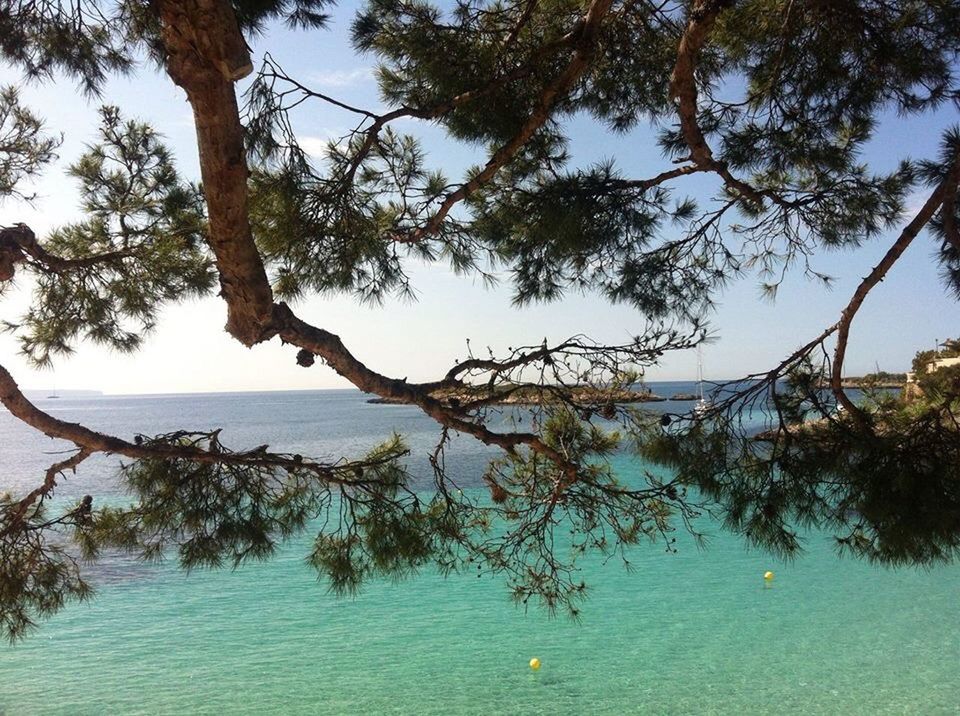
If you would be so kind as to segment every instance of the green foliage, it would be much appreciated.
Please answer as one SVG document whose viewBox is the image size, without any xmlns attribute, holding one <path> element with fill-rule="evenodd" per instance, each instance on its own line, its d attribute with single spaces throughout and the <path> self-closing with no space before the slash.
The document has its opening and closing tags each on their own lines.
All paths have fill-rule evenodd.
<svg viewBox="0 0 960 716">
<path fill-rule="evenodd" d="M 902 111 L 919 111 L 954 97 L 955 87 L 951 57 L 960 47 L 960 41 L 954 31 L 960 21 L 960 10 L 951 2 L 911 2 L 895 7 L 879 2 L 849 0 L 827 3 L 778 0 L 754 0 L 738 3 L 720 18 L 717 39 L 727 59 L 747 76 L 751 101 L 770 110 L 772 123 L 784 122 L 803 133 L 833 133 L 848 124 L 870 119 L 878 108 L 889 102 Z"/>
<path fill-rule="evenodd" d="M 144 332 L 151 330 L 162 303 L 206 294 L 216 281 L 205 242 L 204 206 L 200 189 L 181 180 L 160 137 L 146 124 L 123 120 L 115 107 L 102 109 L 101 138 L 69 170 L 79 182 L 86 220 L 54 230 L 42 244 L 46 251 L 69 262 L 64 270 L 39 270 L 35 298 L 29 311 L 14 328 L 19 329 L 22 351 L 36 364 L 47 365 L 55 354 L 72 352 L 74 342 L 81 337 L 127 352 L 140 346 Z"/>
<path fill-rule="evenodd" d="M 148 561 L 162 560 L 174 552 L 183 569 L 231 567 L 271 557 L 283 542 L 308 530 L 320 528 L 306 560 L 335 593 L 354 593 L 372 576 L 406 577 L 427 563 L 437 563 L 443 570 L 457 567 L 457 543 L 465 540 L 473 515 L 468 506 L 459 507 L 445 496 L 416 494 L 409 488 L 410 477 L 400 460 L 409 452 L 397 435 L 357 461 L 320 466 L 300 456 L 268 453 L 265 446 L 251 452 L 235 453 L 220 445 L 218 433 L 178 433 L 139 441 L 146 448 L 169 447 L 201 450 L 222 457 L 223 461 L 198 462 L 185 457 L 146 459 L 124 465 L 120 474 L 136 500 L 130 507 L 97 509 L 76 529 L 75 538 L 86 560 L 96 560 L 104 549 L 122 549 Z"/>
<path fill-rule="evenodd" d="M 317 536 L 307 561 L 329 585 L 331 592 L 339 595 L 356 594 L 371 577 L 403 578 L 417 572 L 419 568 L 432 563 L 448 569 L 455 565 L 454 542 L 465 534 L 469 512 L 450 509 L 450 504 L 440 497 L 415 496 L 412 492 L 399 499 L 396 487 L 385 486 L 385 490 L 365 496 L 363 500 L 350 501 L 346 510 L 350 519 L 341 519 L 336 531 L 322 531 Z"/>
<path fill-rule="evenodd" d="M 674 103 L 667 96 L 683 18 L 679 12 L 628 3 L 601 25 L 591 66 L 568 95 L 557 98 L 551 116 L 491 182 L 472 191 L 460 208 L 429 224 L 454 185 L 428 169 L 423 151 L 369 123 L 331 149 L 325 165 L 317 168 L 297 146 L 275 65 L 249 89 L 248 119 L 253 151 L 285 198 L 263 225 L 297 239 L 270 246 L 279 286 L 292 295 L 304 290 L 350 290 L 378 301 L 385 291 L 410 289 L 400 261 L 404 256 L 449 260 L 456 270 L 483 274 L 491 259 L 511 275 L 517 303 L 559 299 L 568 289 L 596 291 L 616 301 L 629 302 L 648 315 L 702 316 L 715 292 L 744 268 L 756 268 L 771 295 L 788 268 L 799 261 L 810 276 L 828 282 L 808 261 L 816 247 L 850 247 L 874 239 L 900 222 L 906 198 L 920 181 L 933 182 L 931 168 L 909 160 L 887 173 L 872 172 L 860 155 L 873 136 L 876 118 L 882 111 L 923 112 L 960 96 L 953 67 L 960 18 L 951 3 L 913 3 L 905 10 L 874 2 L 817 3 L 782 0 L 753 0 L 724 11 L 698 63 L 701 103 L 698 121 L 719 165 L 740 174 L 756 192 L 751 196 L 725 187 L 716 197 L 727 208 L 701 209 L 687 199 L 674 199 L 668 184 L 647 188 L 625 179 L 612 159 L 593 167 L 577 166 L 567 151 L 566 119 L 586 113 L 620 131 L 647 120 L 661 127 L 662 150 L 678 162 L 686 161 L 690 150 L 676 123 Z M 357 15 L 353 29 L 354 46 L 377 57 L 380 92 L 392 108 L 441 123 L 452 138 L 488 146 L 491 158 L 515 136 L 568 63 L 584 4 L 565 0 L 531 5 L 461 0 L 452 6 L 373 0 Z M 959 286 L 955 269 L 958 242 L 944 242 L 941 259 L 950 286 Z M 432 232 L 417 240 L 417 248 L 390 246 L 430 224 Z M 343 268 L 312 277 L 313 265 L 331 263 Z M 726 100 L 731 87 L 745 87 L 744 101 Z M 930 162 L 942 173 L 951 161 Z M 481 171 L 476 166 L 462 180 L 467 183 Z M 945 136 L 945 157 L 954 142 Z"/>
<path fill-rule="evenodd" d="M 906 381 L 906 373 L 892 373 L 885 371 L 877 371 L 877 372 L 866 374 L 859 379 L 859 383 L 866 385 L 881 383 L 902 383 Z"/>
<path fill-rule="evenodd" d="M 928 350 L 918 351 L 915 355 L 912 361 L 912 371 L 919 376 L 926 374 L 931 366 L 932 361 L 941 358 L 945 358 L 960 357 L 960 339 L 946 339 L 937 350 Z"/>
<path fill-rule="evenodd" d="M 516 7 L 505 3 L 458 2 L 447 15 L 442 9 L 427 2 L 397 2 L 393 0 L 373 0 L 358 15 L 353 27 L 354 44 L 359 50 L 372 53 L 383 61 L 377 74 L 382 95 L 391 105 L 429 108 L 446 102 L 459 94 L 485 86 L 505 72 L 523 68 L 516 80 L 491 89 L 484 96 L 483 106 L 496 107 L 496 111 L 479 111 L 476 105 L 454 110 L 444 116 L 444 126 L 454 137 L 475 142 L 505 142 L 532 113 L 540 89 L 563 68 L 563 60 L 554 53 L 545 54 L 540 51 L 543 45 L 559 41 L 582 12 L 582 4 L 574 0 L 552 0 L 538 8 L 506 54 L 496 40 L 509 32 L 516 19 Z"/>
<path fill-rule="evenodd" d="M 137 0 L 117 0 L 113 2 L 98 0 L 80 0 L 68 3 L 61 0 L 39 0 L 35 2 L 15 1 L 5 3 L 0 13 L 0 57 L 32 78 L 48 79 L 59 73 L 75 78 L 86 93 L 95 95 L 101 93 L 110 74 L 132 72 L 142 50 L 161 66 L 164 57 L 154 5 Z M 328 19 L 322 11 L 332 0 L 234 0 L 233 4 L 240 26 L 248 32 L 258 32 L 270 21 L 281 20 L 293 28 L 322 28 Z"/>
<path fill-rule="evenodd" d="M 41 621 L 61 609 L 68 601 L 88 599 L 92 594 L 92 588 L 81 576 L 77 559 L 68 546 L 67 534 L 50 528 L 61 520 L 50 516 L 42 503 L 34 506 L 21 515 L 18 504 L 9 493 L 1 493 L 0 498 L 0 633 L 12 642 L 21 639 Z"/>
<path fill-rule="evenodd" d="M 79 559 L 94 563 L 108 550 L 121 550 L 149 562 L 175 555 L 184 569 L 230 567 L 272 556 L 281 543 L 309 529 L 320 529 L 308 560 L 337 592 L 358 588 L 361 580 L 373 574 L 401 576 L 434 559 L 451 565 L 453 553 L 444 543 L 463 534 L 463 514 L 443 508 L 438 499 L 424 499 L 408 489 L 409 476 L 400 461 L 409 452 L 397 436 L 372 450 L 362 460 L 324 465 L 296 455 L 269 453 L 266 445 L 246 452 L 235 452 L 221 444 L 218 432 L 180 432 L 149 438 L 137 436 L 136 445 L 157 455 L 121 465 L 120 478 L 133 497 L 131 506 L 94 508 L 91 497 L 57 516 L 44 505 L 56 482 L 17 500 L 7 493 L 0 495 L 0 632 L 14 641 L 72 599 L 86 599 L 93 591 L 82 577 Z M 50 476 L 67 462 L 51 467 Z"/>
<path fill-rule="evenodd" d="M 960 477 L 960 445 L 955 400 L 932 400 L 920 405 L 881 395 L 861 406 L 862 418 L 837 411 L 827 403 L 817 374 L 805 368 L 794 375 L 783 391 L 776 390 L 766 430 L 743 432 L 736 418 L 743 406 L 735 403 L 689 430 L 659 431 L 652 427 L 643 447 L 644 456 L 677 471 L 680 480 L 722 507 L 726 526 L 756 545 L 792 557 L 802 549 L 800 530 L 808 526 L 834 531 L 839 549 L 880 563 L 897 565 L 948 562 L 960 556 L 960 498 L 955 487 Z"/>
<path fill-rule="evenodd" d="M 329 17 L 323 12 L 324 8 L 333 3 L 333 0 L 234 0 L 232 4 L 242 28 L 252 31 L 262 30 L 270 21 L 281 20 L 290 28 L 315 29 L 325 27 Z"/>
<path fill-rule="evenodd" d="M 121 548 L 149 560 L 164 559 L 168 550 L 175 548 L 180 565 L 186 569 L 202 567 L 238 566 L 247 561 L 264 559 L 274 554 L 279 543 L 303 531 L 309 522 L 327 510 L 334 499 L 331 488 L 338 488 L 344 500 L 379 497 L 396 492 L 407 478 L 396 462 L 407 451 L 397 437 L 372 452 L 365 461 L 367 467 L 332 469 L 319 472 L 298 457 L 267 454 L 265 448 L 233 460 L 216 433 L 174 433 L 139 442 L 149 448 L 168 446 L 213 452 L 224 460 L 198 462 L 187 457 L 147 458 L 124 465 L 120 475 L 136 500 L 130 508 L 107 508 L 94 512 L 76 536 L 86 558 L 95 559 L 104 547 Z"/>
<path fill-rule="evenodd" d="M 0 199 L 11 196 L 27 198 L 17 186 L 23 181 L 32 179 L 38 176 L 43 167 L 55 158 L 55 151 L 60 144 L 60 138 L 45 135 L 42 121 L 20 102 L 19 94 L 16 88 L 11 86 L 0 89 Z"/>
<path fill-rule="evenodd" d="M 75 560 L 98 561 L 106 551 L 120 550 L 150 562 L 175 557 L 183 569 L 232 567 L 271 557 L 284 542 L 309 530 L 318 530 L 306 560 L 336 594 L 356 593 L 372 577 L 404 578 L 431 564 L 445 572 L 464 570 L 505 575 L 517 602 L 537 598 L 551 611 L 565 606 L 574 617 L 587 588 L 578 577 L 578 559 L 590 549 L 627 560 L 626 549 L 644 539 L 667 538 L 676 518 L 687 520 L 695 516 L 682 489 L 651 476 L 624 484 L 615 475 L 607 459 L 623 447 L 622 432 L 586 422 L 563 405 L 544 413 L 542 431 L 546 444 L 572 461 L 566 469 L 536 453 L 518 449 L 491 463 L 485 477 L 492 499 L 479 501 L 453 488 L 449 477 L 438 470 L 435 490 L 414 490 L 402 460 L 409 452 L 397 436 L 355 461 L 321 465 L 297 455 L 270 453 L 266 446 L 243 452 L 234 452 L 220 443 L 219 432 L 180 432 L 135 440 L 141 449 L 170 454 L 124 463 L 119 476 L 134 500 L 129 506 L 92 509 L 88 498 L 78 507 L 51 519 L 40 505 L 29 509 L 25 519 L 14 518 L 20 503 L 7 496 L 0 506 L 0 539 L 6 592 L 0 594 L 0 627 L 13 639 L 71 599 L 91 594 Z"/>
<path fill-rule="evenodd" d="M 934 218 L 930 225 L 931 234 L 941 241 L 937 257 L 941 270 L 942 278 L 949 292 L 960 301 L 960 189 L 949 200 Z M 921 175 L 928 184 L 935 185 L 943 181 L 947 172 L 940 163 L 960 151 L 960 126 L 954 126 L 947 131 L 941 143 L 941 151 L 937 161 L 925 161 L 920 163 Z"/>
<path fill-rule="evenodd" d="M 431 200 L 442 191 L 443 177 L 425 171 L 422 152 L 413 138 L 386 131 L 373 149 L 355 169 L 350 166 L 359 141 L 358 137 L 346 148 L 332 142 L 328 148 L 329 178 L 317 178 L 307 164 L 295 157 L 279 168 L 254 173 L 251 185 L 251 221 L 257 242 L 266 259 L 275 265 L 274 288 L 282 298 L 293 298 L 307 291 L 350 291 L 362 301 L 377 303 L 392 291 L 408 295 L 409 285 L 403 261 L 404 256 L 430 257 L 429 246 L 413 244 L 405 248 L 384 240 L 384 236 L 399 235 L 414 226 L 411 203 Z M 393 192 L 397 182 L 401 196 Z"/>
<path fill-rule="evenodd" d="M 250 453 L 234 454 L 219 443 L 218 433 L 177 433 L 139 442 L 147 448 L 166 446 L 203 450 L 223 457 L 223 461 L 198 462 L 185 457 L 146 459 L 124 465 L 121 475 L 136 500 L 131 507 L 98 509 L 77 529 L 76 537 L 86 559 L 97 559 L 104 548 L 119 548 L 149 560 L 160 560 L 175 550 L 180 565 L 186 569 L 234 566 L 271 557 L 282 542 L 320 524 L 308 561 L 337 593 L 356 591 L 370 575 L 404 576 L 426 563 L 449 558 L 443 542 L 463 532 L 462 518 L 442 506 L 439 500 L 414 494 L 408 487 L 409 477 L 400 460 L 408 451 L 398 436 L 378 447 L 361 460 L 320 468 L 299 456 L 269 454 L 264 447 Z"/>
<path fill-rule="evenodd" d="M 40 0 L 36 2 L 6 2 L 0 14 L 0 55 L 7 62 L 22 69 L 29 77 L 48 78 L 58 71 L 78 79 L 85 92 L 96 93 L 101 89 L 109 74 L 115 72 L 127 72 L 132 68 L 134 47 L 127 44 L 128 38 L 124 32 L 131 17 L 129 13 L 137 3 L 132 2 L 116 3 L 110 11 L 103 7 L 104 3 L 88 0 L 66 3 L 59 0 Z"/>
<path fill-rule="evenodd" d="M 408 261 L 447 261 L 456 271 L 485 277 L 494 268 L 511 277 L 515 303 L 556 300 L 572 288 L 628 303 L 655 320 L 700 328 L 718 289 L 745 270 L 756 270 L 771 296 L 791 265 L 827 282 L 809 263 L 815 249 L 857 247 L 900 224 L 907 199 L 920 185 L 943 186 L 960 148 L 960 130 L 945 131 L 939 157 L 908 159 L 880 174 L 862 160 L 880 116 L 895 111 L 907 116 L 960 100 L 955 64 L 960 47 L 960 7 L 952 1 L 756 0 L 725 4 L 696 59 L 696 117 L 679 117 L 675 70 L 682 37 L 694 4 L 616 3 L 595 29 L 586 26 L 582 1 L 369 0 L 353 22 L 354 45 L 375 57 L 384 114 L 348 107 L 287 78 L 270 58 L 247 92 L 245 127 L 250 160 L 250 224 L 279 299 L 316 292 L 349 292 L 365 302 L 411 292 Z M 588 551 L 621 556 L 642 539 L 668 540 L 677 522 L 690 526 L 702 499 L 751 543 L 790 556 L 800 551 L 803 527 L 833 529 L 839 548 L 885 563 L 929 563 L 954 559 L 960 547 L 956 368 L 920 375 L 925 399 L 906 404 L 877 392 L 853 415 L 840 412 L 805 354 L 721 396 L 707 418 L 665 415 L 655 420 L 612 403 L 592 404 L 583 384 L 624 385 L 666 350 L 690 345 L 662 327 L 625 348 L 572 339 L 561 348 L 509 349 L 509 360 L 469 358 L 444 384 L 477 377 L 478 383 L 441 401 L 408 387 L 434 415 L 506 448 L 483 475 L 491 499 L 478 501 L 459 493 L 443 469 L 444 434 L 433 456 L 435 490 L 417 491 L 401 461 L 406 449 L 395 439 L 358 462 L 322 465 L 261 449 L 238 453 L 223 448 L 216 433 L 177 433 L 139 441 L 154 455 L 122 467 L 135 501 L 129 508 L 77 511 L 48 519 L 39 505 L 0 501 L 0 628 L 15 636 L 71 598 L 88 594 L 61 530 L 68 525 L 87 559 L 117 547 L 151 560 L 175 553 L 183 568 L 233 566 L 272 555 L 285 539 L 318 527 L 308 560 L 338 593 L 355 592 L 370 576 L 405 576 L 427 564 L 506 575 L 517 602 L 538 598 L 549 610 L 575 606 L 587 589 L 577 575 L 577 558 Z M 80 183 L 85 218 L 55 231 L 32 253 L 7 242 L 4 271 L 22 263 L 38 276 L 33 305 L 18 326 L 23 352 L 40 365 L 86 338 L 123 350 L 136 350 L 165 302 L 208 293 L 214 284 L 201 189 L 182 179 L 161 140 L 150 127 L 105 108 L 100 139 L 69 170 Z M 142 53 L 164 60 L 154 3 L 13 2 L 0 13 L 0 56 L 37 78 L 65 71 L 90 92 L 100 92 L 109 73 L 127 71 Z M 650 122 L 670 165 L 630 178 L 613 158 L 583 166 L 570 149 L 570 129 L 589 117 L 619 132 Z M 14 148 L 0 154 L 0 197 L 51 159 L 57 145 L 9 89 L 0 95 L 0 135 Z M 458 180 L 432 168 L 421 143 L 389 124 L 400 117 L 435 122 L 451 137 L 487 153 Z M 298 145 L 293 113 L 309 101 L 333 102 L 360 123 L 317 158 Z M 278 20 L 297 27 L 322 27 L 326 0 L 234 0 L 238 22 L 249 37 Z M 931 223 L 946 284 L 960 297 L 960 200 L 948 195 Z M 506 437 L 484 432 L 498 393 L 553 397 L 523 414 L 529 425 Z M 668 482 L 651 473 L 619 479 L 610 458 L 629 447 L 678 474 Z M 680 181 L 694 172 L 713 181 L 713 200 L 696 203 L 677 192 Z M 571 68 L 584 67 L 568 89 L 557 83 Z M 767 423 L 759 433 L 744 424 L 759 414 Z M 709 149 L 690 140 L 692 118 Z M 933 354 L 917 354 L 918 374 Z"/>
<path fill-rule="evenodd" d="M 670 542 L 669 533 L 675 529 L 674 520 L 688 520 L 696 514 L 682 490 L 647 473 L 641 479 L 625 482 L 616 476 L 609 458 L 624 447 L 624 435 L 619 431 L 585 421 L 569 408 L 559 407 L 544 413 L 541 433 L 546 444 L 563 455 L 576 468 L 566 467 L 540 454 L 527 451 L 510 452 L 490 464 L 484 478 L 490 490 L 493 509 L 491 522 L 495 535 L 478 543 L 475 558 L 488 571 L 505 574 L 514 600 L 525 606 L 532 597 L 551 612 L 564 607 L 573 618 L 579 615 L 579 603 L 586 595 L 587 587 L 579 577 L 578 558 L 591 551 L 619 558 L 629 567 L 627 549 L 645 539 Z M 629 421 L 623 427 L 633 433 Z"/>
<path fill-rule="evenodd" d="M 648 120 L 655 120 L 674 108 L 668 97 L 668 83 L 663 80 L 670 76 L 676 61 L 677 39 L 675 32 L 666 32 L 651 21 L 651 8 L 644 4 L 624 4 L 620 12 L 621 21 L 606 24 L 599 42 L 598 55 L 583 85 L 578 99 L 581 107 L 613 130 L 619 132 L 627 131 Z"/>
<path fill-rule="evenodd" d="M 940 404 L 951 401 L 960 400 L 960 365 L 941 367 L 932 371 L 926 371 L 918 375 L 917 381 L 923 393 L 924 399 L 935 404 Z"/>
<path fill-rule="evenodd" d="M 931 350 L 925 350 L 916 353 L 912 361 L 912 371 L 918 374 L 925 373 L 927 370 L 928 365 L 937 355 L 937 351 Z"/>
<path fill-rule="evenodd" d="M 858 244 L 899 222 L 904 200 L 916 179 L 916 168 L 907 162 L 888 176 L 872 176 L 858 161 L 859 151 L 871 137 L 878 112 L 893 109 L 904 113 L 926 111 L 958 96 L 953 57 L 958 50 L 957 31 L 960 14 L 953 3 L 917 2 L 895 7 L 881 3 L 848 1 L 833 3 L 756 0 L 737 4 L 720 17 L 716 40 L 724 55 L 723 72 L 741 74 L 748 87 L 744 105 L 717 105 L 706 122 L 721 144 L 721 158 L 735 168 L 755 172 L 754 184 L 796 193 L 797 204 L 779 218 L 748 229 L 748 235 L 765 249 L 773 245 L 778 232 L 790 237 L 793 244 L 821 243 L 827 246 Z"/>
<path fill-rule="evenodd" d="M 696 208 L 689 201 L 671 207 L 669 192 L 661 189 L 640 190 L 622 178 L 610 163 L 575 173 L 558 175 L 556 171 L 540 170 L 524 181 L 508 170 L 501 185 L 483 193 L 471 204 L 476 217 L 471 227 L 482 244 L 491 247 L 502 262 L 511 267 L 515 288 L 514 301 L 519 304 L 560 298 L 566 287 L 600 291 L 612 301 L 629 302 L 646 315 L 657 318 L 672 316 L 693 318 L 704 313 L 710 292 L 732 271 L 733 256 L 710 240 L 706 233 L 686 240 L 657 245 L 657 236 L 671 220 L 683 223 Z"/>
</svg>

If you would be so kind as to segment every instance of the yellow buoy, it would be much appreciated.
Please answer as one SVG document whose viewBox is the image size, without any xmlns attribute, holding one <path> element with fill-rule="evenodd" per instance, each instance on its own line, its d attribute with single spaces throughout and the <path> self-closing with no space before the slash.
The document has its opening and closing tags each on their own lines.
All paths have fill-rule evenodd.
<svg viewBox="0 0 960 716">
<path fill-rule="evenodd" d="M 774 579 L 775 574 L 771 571 L 766 571 L 763 576 L 766 581 L 770 581 Z"/>
<path fill-rule="evenodd" d="M 529 665 L 531 669 L 535 671 L 540 669 L 541 663 L 538 658 L 535 657 L 530 660 Z"/>
</svg>

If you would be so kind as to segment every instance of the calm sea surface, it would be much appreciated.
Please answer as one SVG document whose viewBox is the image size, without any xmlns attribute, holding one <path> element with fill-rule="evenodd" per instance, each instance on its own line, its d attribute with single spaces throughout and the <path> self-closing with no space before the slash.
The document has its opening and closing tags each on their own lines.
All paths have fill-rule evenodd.
<svg viewBox="0 0 960 716">
<path fill-rule="evenodd" d="M 407 582 L 374 581 L 356 599 L 334 599 L 303 562 L 309 536 L 289 545 L 278 559 L 232 571 L 181 573 L 171 565 L 149 566 L 109 561 L 90 569 L 99 594 L 93 602 L 68 607 L 17 646 L 0 645 L 0 714 L 754 714 L 960 714 L 960 567 L 890 570 L 835 556 L 827 536 L 811 535 L 803 558 L 782 564 L 705 521 L 700 526 L 713 535 L 705 552 L 680 535 L 678 555 L 648 544 L 634 549 L 632 573 L 613 562 L 584 564 L 584 575 L 592 590 L 580 623 L 514 608 L 500 579 L 462 575 L 444 579 L 429 571 Z M 318 457 L 357 456 L 396 429 L 421 457 L 436 441 L 437 427 L 412 407 L 370 405 L 355 391 L 42 399 L 38 404 L 58 417 L 128 437 L 186 428 L 223 427 L 222 442 L 236 448 L 261 445 Z M 0 490 L 33 487 L 64 446 L 32 432 L 0 411 Z M 59 490 L 56 497 L 71 501 L 88 492 L 100 499 L 122 499 L 112 479 L 114 459 L 88 460 Z M 447 459 L 464 488 L 471 489 L 490 452 L 474 441 L 460 439 Z M 654 391 L 666 395 L 692 388 L 690 384 L 653 384 Z M 643 467 L 626 456 L 617 463 L 625 475 Z M 533 656 L 544 664 L 538 673 L 526 666 Z M 768 568 L 777 573 L 770 585 L 761 577 Z"/>
</svg>

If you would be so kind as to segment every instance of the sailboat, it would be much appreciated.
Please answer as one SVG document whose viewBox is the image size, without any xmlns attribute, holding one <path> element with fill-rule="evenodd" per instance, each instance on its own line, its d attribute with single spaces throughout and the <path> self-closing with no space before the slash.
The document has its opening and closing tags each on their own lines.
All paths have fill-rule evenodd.
<svg viewBox="0 0 960 716">
<path fill-rule="evenodd" d="M 712 406 L 712 403 L 706 400 L 704 392 L 703 361 L 701 345 L 697 345 L 697 357 L 698 361 L 697 370 L 697 378 L 699 399 L 693 411 L 695 418 L 702 418 L 708 413 Z"/>
</svg>

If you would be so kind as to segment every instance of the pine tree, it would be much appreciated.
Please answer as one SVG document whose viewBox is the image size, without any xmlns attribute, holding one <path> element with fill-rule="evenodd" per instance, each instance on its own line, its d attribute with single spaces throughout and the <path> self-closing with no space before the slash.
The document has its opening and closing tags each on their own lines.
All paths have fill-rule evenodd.
<svg viewBox="0 0 960 716">
<path fill-rule="evenodd" d="M 477 565 L 505 576 L 515 599 L 575 610 L 586 588 L 577 577 L 576 556 L 590 550 L 615 555 L 644 538 L 666 540 L 707 505 L 753 543 L 792 555 L 799 549 L 798 526 L 834 529 L 839 547 L 882 562 L 922 564 L 955 558 L 960 550 L 960 447 L 955 380 L 921 409 L 880 396 L 856 405 L 841 383 L 850 327 L 863 301 L 923 230 L 936 237 L 945 288 L 960 297 L 960 129 L 944 133 L 940 155 L 905 161 L 892 172 L 874 173 L 859 154 L 884 111 L 916 117 L 959 102 L 960 4 L 944 0 L 887 3 L 874 0 L 694 0 L 660 3 L 629 0 L 459 0 L 453 6 L 421 0 L 369 0 L 352 25 L 353 45 L 377 60 L 379 88 L 391 107 L 382 113 L 345 105 L 288 75 L 268 53 L 271 22 L 322 33 L 326 0 L 41 0 L 0 3 L 0 55 L 30 78 L 72 77 L 90 96 L 101 96 L 107 77 L 147 63 L 184 90 L 195 116 L 202 183 L 181 178 L 170 152 L 150 125 L 106 105 L 98 141 L 69 169 L 83 195 L 85 219 L 38 238 L 25 223 L 0 229 L 0 293 L 20 274 L 34 275 L 37 289 L 27 314 L 7 323 L 29 360 L 42 365 L 68 354 L 84 339 L 134 352 L 146 339 L 162 304 L 219 290 L 228 310 L 227 331 L 245 346 L 281 339 L 307 369 L 318 359 L 362 390 L 419 407 L 439 424 L 434 490 L 412 490 L 402 438 L 394 436 L 365 456 L 328 463 L 260 448 L 237 450 L 221 445 L 218 430 L 123 438 L 62 421 L 31 404 L 8 371 L 0 366 L 0 402 L 26 425 L 75 444 L 77 452 L 51 466 L 34 491 L 0 499 L 0 627 L 13 639 L 71 599 L 90 594 L 78 560 L 117 547 L 151 558 L 175 553 L 184 566 L 235 564 L 269 557 L 289 536 L 319 528 L 309 561 L 339 591 L 351 591 L 372 575 L 409 573 L 429 563 L 449 571 Z M 484 276 L 491 265 L 509 276 L 516 304 L 559 299 L 569 289 L 589 290 L 634 307 L 649 319 L 649 330 L 622 345 L 602 345 L 581 337 L 511 349 L 507 355 L 470 356 L 430 383 L 412 383 L 373 371 L 333 334 L 300 318 L 287 302 L 308 293 L 350 292 L 363 302 L 411 290 L 406 267 L 411 258 L 447 263 L 459 273 Z M 669 352 L 699 343 L 715 291 L 747 269 L 758 268 L 770 293 L 794 265 L 812 274 L 806 258 L 823 247 L 854 247 L 897 234 L 836 321 L 769 371 L 720 387 L 708 413 L 653 418 L 610 397 Z M 645 177 L 628 176 L 613 161 L 578 167 L 567 152 L 569 119 L 584 114 L 614 133 L 653 122 L 668 163 Z M 60 142 L 9 88 L 0 93 L 0 198 L 24 196 L 18 186 L 49 164 Z M 63 474 L 98 452 L 122 457 L 121 476 L 136 498 L 128 509 L 102 509 L 92 495 L 65 512 L 51 513 L 48 502 Z M 451 137 L 490 148 L 485 161 L 457 179 L 435 169 L 417 140 L 396 128 L 402 118 L 439 123 Z M 301 149 L 289 118 L 299 107 L 334 102 L 360 124 L 318 162 Z M 443 448 L 454 431 L 503 450 L 484 475 L 489 500 L 459 493 L 444 470 Z M 672 479 L 618 480 L 608 456 L 627 448 L 674 468 Z M 512 393 L 532 402 L 532 421 L 512 432 L 491 425 L 491 411 Z M 716 182 L 715 201 L 703 206 L 682 195 L 685 178 L 696 173 Z M 765 429 L 747 429 L 741 416 L 755 407 L 768 417 Z M 904 223 L 905 198 L 920 189 L 928 198 Z M 311 518 L 331 512 L 322 530 Z"/>
</svg>

